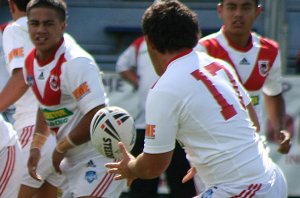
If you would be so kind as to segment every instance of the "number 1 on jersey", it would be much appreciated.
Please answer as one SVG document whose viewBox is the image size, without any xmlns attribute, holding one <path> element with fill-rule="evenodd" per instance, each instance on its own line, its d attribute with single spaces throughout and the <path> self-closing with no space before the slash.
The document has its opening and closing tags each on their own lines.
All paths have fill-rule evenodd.
<svg viewBox="0 0 300 198">
<path fill-rule="evenodd" d="M 197 80 L 201 80 L 211 93 L 214 98 L 220 106 L 222 110 L 221 109 L 221 113 L 225 120 L 227 120 L 236 115 L 237 113 L 233 105 L 228 103 L 227 101 L 214 85 L 210 80 L 204 73 L 199 70 L 196 70 L 190 74 Z M 245 109 L 245 105 L 243 103 L 241 94 L 239 92 L 236 82 L 230 72 L 220 64 L 214 62 L 206 66 L 205 67 L 206 70 L 214 76 L 214 74 L 215 76 L 217 71 L 222 70 L 220 69 L 224 70 L 230 81 L 233 86 L 234 90 L 237 92 L 241 104 Z"/>
</svg>

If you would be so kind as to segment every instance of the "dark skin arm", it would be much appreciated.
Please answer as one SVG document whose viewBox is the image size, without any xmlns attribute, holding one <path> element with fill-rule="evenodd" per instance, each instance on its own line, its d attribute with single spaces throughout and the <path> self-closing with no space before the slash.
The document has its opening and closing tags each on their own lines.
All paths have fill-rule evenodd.
<svg viewBox="0 0 300 198">
<path fill-rule="evenodd" d="M 291 137 L 290 132 L 286 131 L 285 120 L 285 103 L 282 94 L 281 94 L 274 96 L 270 96 L 264 95 L 265 105 L 267 114 L 270 121 L 275 131 L 275 135 L 276 141 L 279 145 L 278 152 L 283 153 L 281 154 L 286 154 L 289 152 L 291 145 Z"/>
<path fill-rule="evenodd" d="M 83 117 L 75 128 L 69 133 L 69 137 L 75 145 L 80 145 L 89 141 L 90 139 L 90 124 L 93 117 L 97 111 L 106 106 L 104 104 L 96 107 L 91 110 Z M 66 152 L 62 153 L 60 153 L 56 150 L 54 150 L 52 155 L 53 165 L 55 169 L 58 173 L 61 173 L 60 167 L 59 166 L 61 162 L 65 156 Z"/>
<path fill-rule="evenodd" d="M 39 161 L 41 157 L 40 149 L 36 148 L 32 148 L 34 149 L 30 149 L 30 153 L 29 158 L 27 164 L 28 169 L 30 176 L 39 181 L 41 181 L 42 178 L 38 175 L 36 171 L 38 164 Z M 48 127 L 42 112 L 39 108 L 37 112 L 37 113 L 35 129 L 35 134 L 37 133 L 48 137 L 49 133 Z"/>
<path fill-rule="evenodd" d="M 166 170 L 170 163 L 173 155 L 173 150 L 165 153 L 152 154 L 144 153 L 144 152 L 135 158 L 127 151 L 123 143 L 120 142 L 119 145 L 120 150 L 123 154 L 123 158 L 120 162 L 108 163 L 105 166 L 109 169 L 108 172 L 116 175 L 113 179 L 118 180 L 127 179 L 127 185 L 129 186 L 135 178 L 147 179 L 151 179 L 155 178 L 159 176 Z"/>
<path fill-rule="evenodd" d="M 0 112 L 2 112 L 15 103 L 18 99 L 22 97 L 24 93 L 28 90 L 29 87 L 28 86 L 25 82 L 23 75 L 23 70 L 21 69 L 14 69 L 11 76 L 1 92 L 0 93 Z"/>
<path fill-rule="evenodd" d="M 130 69 L 119 73 L 120 76 L 127 81 L 136 89 L 138 88 L 139 78 L 134 69 Z"/>
<path fill-rule="evenodd" d="M 260 130 L 260 126 L 257 115 L 253 106 L 252 103 L 249 103 L 249 105 L 247 105 L 247 109 L 249 114 L 249 116 L 253 123 L 253 125 L 256 129 L 256 132 L 259 132 Z"/>
</svg>

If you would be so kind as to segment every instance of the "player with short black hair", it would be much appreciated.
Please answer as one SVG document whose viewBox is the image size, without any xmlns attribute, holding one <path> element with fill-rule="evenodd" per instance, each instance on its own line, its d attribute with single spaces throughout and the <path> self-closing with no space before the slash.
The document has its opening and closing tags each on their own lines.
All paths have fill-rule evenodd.
<svg viewBox="0 0 300 198">
<path fill-rule="evenodd" d="M 127 151 L 121 142 L 119 145 L 124 157 L 120 162 L 106 164 L 110 173 L 116 174 L 115 180 L 127 179 L 130 184 L 135 178 L 151 179 L 158 176 L 164 172 L 170 163 L 175 145 L 175 140 L 179 141 L 185 150 L 187 158 L 196 169 L 205 184 L 206 190 L 197 197 L 212 197 L 216 198 L 235 197 L 285 198 L 287 194 L 287 188 L 284 177 L 280 169 L 270 159 L 264 147 L 260 141 L 257 133 L 249 114 L 254 112 L 249 110 L 252 106 L 251 101 L 246 91 L 240 83 L 233 69 L 225 62 L 207 55 L 206 53 L 197 52 L 190 43 L 197 44 L 194 40 L 198 39 L 199 29 L 189 27 L 184 24 L 193 24 L 193 27 L 197 27 L 198 23 L 195 13 L 178 1 L 174 0 L 159 1 L 149 7 L 143 15 L 143 31 L 151 59 L 157 73 L 161 77 L 149 91 L 146 103 L 146 121 L 147 125 L 144 152 L 135 158 Z M 177 34 L 173 32 L 175 26 L 182 27 Z M 165 47 L 160 46 L 161 42 L 168 43 Z M 158 36 L 148 36 L 154 34 Z"/>
</svg>

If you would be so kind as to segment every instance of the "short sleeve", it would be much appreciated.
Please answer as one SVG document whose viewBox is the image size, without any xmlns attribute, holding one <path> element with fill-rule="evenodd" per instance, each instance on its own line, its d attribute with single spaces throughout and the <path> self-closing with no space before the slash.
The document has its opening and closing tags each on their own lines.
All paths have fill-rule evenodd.
<svg viewBox="0 0 300 198">
<path fill-rule="evenodd" d="M 126 71 L 133 67 L 136 67 L 137 63 L 137 61 L 136 48 L 132 45 L 130 45 L 119 57 L 116 64 L 116 72 L 120 73 L 121 72 Z"/>
<path fill-rule="evenodd" d="M 8 69 L 9 73 L 10 73 L 15 69 L 24 67 L 25 56 L 27 55 L 26 52 L 28 53 L 29 44 L 30 40 L 29 41 L 28 33 L 24 32 L 22 32 L 23 30 L 14 26 L 7 26 L 4 31 L 3 34 L 3 48 Z"/>
<path fill-rule="evenodd" d="M 274 96 L 280 94 L 282 91 L 282 77 L 281 60 L 280 51 L 279 51 L 277 56 L 270 71 L 266 80 L 264 84 L 262 89 L 265 94 L 270 96 Z"/>
<path fill-rule="evenodd" d="M 69 61 L 62 69 L 62 75 L 63 73 L 62 81 L 64 82 L 65 86 L 68 90 L 72 96 L 77 102 L 80 109 L 83 114 L 85 114 L 95 107 L 106 103 L 106 96 L 104 88 L 100 71 L 96 64 L 91 60 L 87 58 L 76 58 Z"/>
<path fill-rule="evenodd" d="M 179 118 L 180 116 L 179 109 L 180 101 L 177 97 L 165 92 L 150 90 L 148 96 L 146 103 L 146 123 L 147 125 L 146 130 L 144 152 L 147 153 L 162 153 L 170 151 L 174 149 L 175 145 L 176 136 L 178 129 Z"/>
</svg>

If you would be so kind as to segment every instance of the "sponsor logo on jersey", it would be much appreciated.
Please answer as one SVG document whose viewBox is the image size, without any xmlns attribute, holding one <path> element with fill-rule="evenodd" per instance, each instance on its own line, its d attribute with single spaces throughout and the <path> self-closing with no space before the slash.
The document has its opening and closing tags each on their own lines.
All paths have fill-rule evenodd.
<svg viewBox="0 0 300 198">
<path fill-rule="evenodd" d="M 85 179 L 89 182 L 87 183 L 92 183 L 93 181 L 97 179 L 97 175 L 95 171 L 87 171 L 85 174 Z"/>
<path fill-rule="evenodd" d="M 51 75 L 50 78 L 50 88 L 54 91 L 58 91 L 59 90 L 58 81 L 58 79 L 59 81 L 58 76 L 54 75 Z"/>
<path fill-rule="evenodd" d="M 43 114 L 47 122 L 50 127 L 54 127 L 61 126 L 63 124 L 68 122 L 68 116 L 74 115 L 72 114 L 74 113 L 65 108 L 61 109 L 60 109 L 53 111 L 47 109 L 43 109 Z"/>
<path fill-rule="evenodd" d="M 146 135 L 145 133 L 146 138 L 151 139 L 155 139 L 155 131 L 156 125 L 147 125 L 146 130 Z"/>
<path fill-rule="evenodd" d="M 269 61 L 267 60 L 260 60 L 258 61 L 259 71 L 260 75 L 265 77 L 268 73 L 270 68 L 269 63 Z"/>
<path fill-rule="evenodd" d="M 89 93 L 90 93 L 90 89 L 87 83 L 88 82 L 85 82 L 83 83 L 73 91 L 73 94 L 75 98 L 77 101 L 81 99 L 86 95 Z"/>
<path fill-rule="evenodd" d="M 24 55 L 24 48 L 22 47 L 18 48 L 16 48 L 12 50 L 11 51 L 8 55 L 8 61 L 10 62 L 13 58 L 18 57 L 23 57 Z"/>
<path fill-rule="evenodd" d="M 259 104 L 259 96 L 249 96 L 251 97 L 251 101 L 254 106 Z"/>
<path fill-rule="evenodd" d="M 240 62 L 239 64 L 242 65 L 250 65 L 250 64 L 246 58 L 243 58 Z"/>
</svg>

